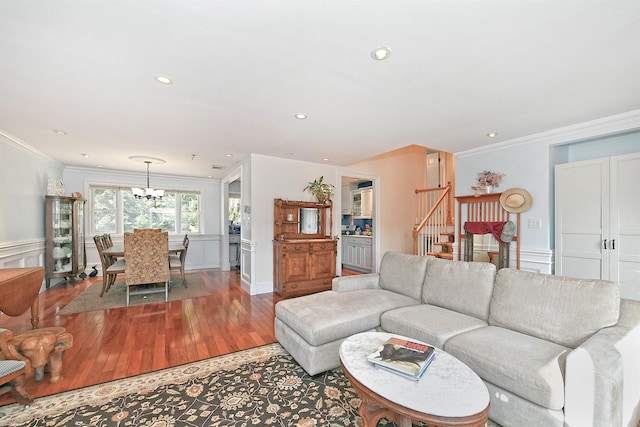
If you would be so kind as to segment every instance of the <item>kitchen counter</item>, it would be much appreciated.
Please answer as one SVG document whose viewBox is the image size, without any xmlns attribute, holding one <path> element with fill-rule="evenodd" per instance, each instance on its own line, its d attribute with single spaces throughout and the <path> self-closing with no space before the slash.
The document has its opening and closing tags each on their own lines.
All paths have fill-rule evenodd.
<svg viewBox="0 0 640 427">
<path fill-rule="evenodd" d="M 342 237 L 351 237 L 362 238 L 366 238 L 370 239 L 374 236 L 370 235 L 369 236 L 365 235 L 349 234 L 343 234 Z"/>
</svg>

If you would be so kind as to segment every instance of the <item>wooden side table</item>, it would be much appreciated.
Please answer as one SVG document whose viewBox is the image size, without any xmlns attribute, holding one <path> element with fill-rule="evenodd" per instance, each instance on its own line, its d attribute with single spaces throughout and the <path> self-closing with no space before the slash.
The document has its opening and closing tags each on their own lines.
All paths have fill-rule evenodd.
<svg viewBox="0 0 640 427">
<path fill-rule="evenodd" d="M 33 328 L 37 328 L 39 320 L 39 294 L 44 278 L 44 267 L 33 267 L 31 268 L 18 268 L 0 269 L 0 311 L 10 316 L 18 316 L 22 314 L 31 306 L 31 323 Z"/>
</svg>

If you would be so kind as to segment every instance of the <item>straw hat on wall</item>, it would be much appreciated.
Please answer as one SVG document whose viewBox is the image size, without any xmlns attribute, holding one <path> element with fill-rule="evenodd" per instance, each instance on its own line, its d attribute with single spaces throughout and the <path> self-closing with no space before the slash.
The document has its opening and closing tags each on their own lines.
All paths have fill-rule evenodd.
<svg viewBox="0 0 640 427">
<path fill-rule="evenodd" d="M 518 213 L 523 212 L 531 208 L 532 204 L 532 197 L 528 191 L 522 188 L 510 188 L 502 193 L 500 197 L 500 205 L 507 211 L 513 213 Z"/>
</svg>

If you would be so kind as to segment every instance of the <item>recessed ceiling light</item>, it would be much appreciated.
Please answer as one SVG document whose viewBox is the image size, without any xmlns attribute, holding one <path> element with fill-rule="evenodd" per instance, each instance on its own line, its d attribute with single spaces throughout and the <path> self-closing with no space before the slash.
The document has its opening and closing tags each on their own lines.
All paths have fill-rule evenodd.
<svg viewBox="0 0 640 427">
<path fill-rule="evenodd" d="M 99 165 L 101 164 L 97 165 L 97 168 L 103 168 L 103 165 Z"/>
<path fill-rule="evenodd" d="M 63 135 L 67 135 L 67 132 L 66 132 L 62 130 L 53 130 L 54 133 L 58 135 L 65 136 Z"/>
<path fill-rule="evenodd" d="M 156 75 L 155 77 L 157 81 L 163 84 L 172 84 L 172 80 L 170 77 L 162 75 Z"/>
<path fill-rule="evenodd" d="M 328 161 L 331 159 L 327 158 L 323 158 L 323 161 L 327 162 Z"/>
<path fill-rule="evenodd" d="M 89 154 L 85 153 L 81 153 L 81 156 L 85 158 L 88 158 L 89 156 Z"/>
<path fill-rule="evenodd" d="M 380 46 L 375 49 L 371 52 L 371 56 L 373 60 L 380 61 L 385 60 L 389 58 L 391 54 L 391 51 L 388 47 L 384 46 Z"/>
<path fill-rule="evenodd" d="M 229 153 L 225 154 L 225 157 L 233 157 L 233 154 Z"/>
<path fill-rule="evenodd" d="M 491 133 L 487 133 L 486 136 L 490 138 L 494 138 L 498 135 L 497 134 L 496 132 L 489 132 Z"/>
<path fill-rule="evenodd" d="M 303 113 L 299 113 L 295 115 L 296 118 L 302 120 L 306 119 L 307 117 L 307 115 Z"/>
</svg>

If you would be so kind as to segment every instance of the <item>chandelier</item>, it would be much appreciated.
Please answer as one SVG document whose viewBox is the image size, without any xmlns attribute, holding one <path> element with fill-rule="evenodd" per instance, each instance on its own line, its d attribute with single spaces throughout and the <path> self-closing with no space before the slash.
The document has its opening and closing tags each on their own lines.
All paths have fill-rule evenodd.
<svg viewBox="0 0 640 427">
<path fill-rule="evenodd" d="M 154 189 L 150 187 L 149 178 L 149 167 L 152 162 L 151 160 L 144 160 L 147 166 L 147 184 L 146 188 L 142 188 L 134 187 L 131 188 L 133 194 L 136 199 L 140 199 L 145 198 L 148 200 L 154 200 L 159 199 L 161 200 L 164 195 L 164 190 L 160 190 Z"/>
</svg>

